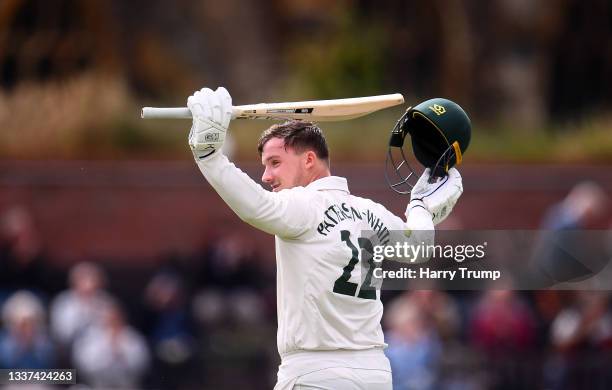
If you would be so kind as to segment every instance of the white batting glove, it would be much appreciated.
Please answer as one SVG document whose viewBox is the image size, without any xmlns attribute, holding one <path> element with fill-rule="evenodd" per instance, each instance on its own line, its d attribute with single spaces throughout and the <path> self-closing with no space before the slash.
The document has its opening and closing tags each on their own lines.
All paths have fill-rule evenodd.
<svg viewBox="0 0 612 390">
<path fill-rule="evenodd" d="M 224 143 L 226 134 L 232 115 L 232 99 L 225 87 L 220 87 L 215 91 L 205 87 L 188 98 L 187 105 L 192 114 L 193 122 L 189 135 L 188 142 L 197 161 L 202 160 L 220 150 Z"/>
<path fill-rule="evenodd" d="M 457 169 L 452 168 L 448 171 L 448 175 L 442 178 L 437 179 L 435 183 L 429 183 L 431 169 L 427 167 L 411 191 L 411 200 L 409 204 L 407 214 L 413 207 L 423 207 L 431 213 L 434 226 L 443 221 L 449 215 L 463 191 L 462 179 Z"/>
</svg>

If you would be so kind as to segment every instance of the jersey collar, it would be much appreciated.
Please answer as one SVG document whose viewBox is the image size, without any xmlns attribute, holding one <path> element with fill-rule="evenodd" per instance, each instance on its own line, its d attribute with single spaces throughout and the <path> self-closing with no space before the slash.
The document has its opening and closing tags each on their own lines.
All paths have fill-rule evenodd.
<svg viewBox="0 0 612 390">
<path fill-rule="evenodd" d="M 319 191 L 326 190 L 336 190 L 343 191 L 350 194 L 348 187 L 347 181 L 345 177 L 332 176 L 328 176 L 316 180 L 307 185 L 306 188 L 307 188 Z"/>
</svg>

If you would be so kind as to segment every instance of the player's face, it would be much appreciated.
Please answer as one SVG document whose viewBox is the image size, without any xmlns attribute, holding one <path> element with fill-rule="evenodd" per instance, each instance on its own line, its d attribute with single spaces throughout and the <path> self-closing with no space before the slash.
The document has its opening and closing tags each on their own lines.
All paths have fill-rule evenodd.
<svg viewBox="0 0 612 390">
<path fill-rule="evenodd" d="M 265 168 L 262 178 L 263 182 L 271 186 L 273 192 L 277 192 L 283 189 L 292 188 L 296 186 L 304 186 L 309 183 L 305 183 L 305 168 L 306 160 L 305 153 L 299 154 L 295 152 L 292 148 L 285 148 L 284 140 L 279 138 L 272 138 L 264 144 L 262 152 L 262 163 Z"/>
</svg>

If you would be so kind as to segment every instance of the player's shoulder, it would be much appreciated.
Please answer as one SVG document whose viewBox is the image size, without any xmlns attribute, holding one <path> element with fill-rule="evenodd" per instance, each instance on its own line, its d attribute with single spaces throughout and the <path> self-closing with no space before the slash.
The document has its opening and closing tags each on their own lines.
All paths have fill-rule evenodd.
<svg viewBox="0 0 612 390">
<path fill-rule="evenodd" d="M 364 211 L 367 215 L 371 215 L 378 218 L 379 217 L 384 220 L 389 221 L 393 220 L 394 225 L 397 222 L 402 220 L 398 217 L 390 210 L 384 205 L 373 200 L 369 198 L 351 195 L 351 203 L 357 208 Z"/>
<path fill-rule="evenodd" d="M 382 208 L 387 209 L 383 205 L 369 198 L 367 198 L 351 194 L 350 196 L 351 200 L 357 204 L 358 204 L 371 208 L 375 208 L 377 209 Z"/>
<path fill-rule="evenodd" d="M 278 197 L 286 199 L 292 207 L 310 207 L 325 203 L 326 199 L 325 195 L 322 191 L 318 191 L 308 187 L 298 186 L 290 188 L 284 189 L 276 193 Z"/>
</svg>

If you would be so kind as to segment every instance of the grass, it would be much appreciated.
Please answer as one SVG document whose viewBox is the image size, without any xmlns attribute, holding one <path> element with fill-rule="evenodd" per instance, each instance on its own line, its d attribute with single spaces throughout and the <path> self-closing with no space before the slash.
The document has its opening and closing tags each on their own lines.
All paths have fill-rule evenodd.
<svg viewBox="0 0 612 390">
<path fill-rule="evenodd" d="M 479 160 L 538 162 L 612 162 L 612 136 L 609 130 L 612 122 L 604 118 L 600 118 L 575 127 L 560 126 L 555 129 L 535 129 L 518 134 L 510 128 L 482 129 L 475 129 L 469 151 L 470 157 Z"/>
</svg>

